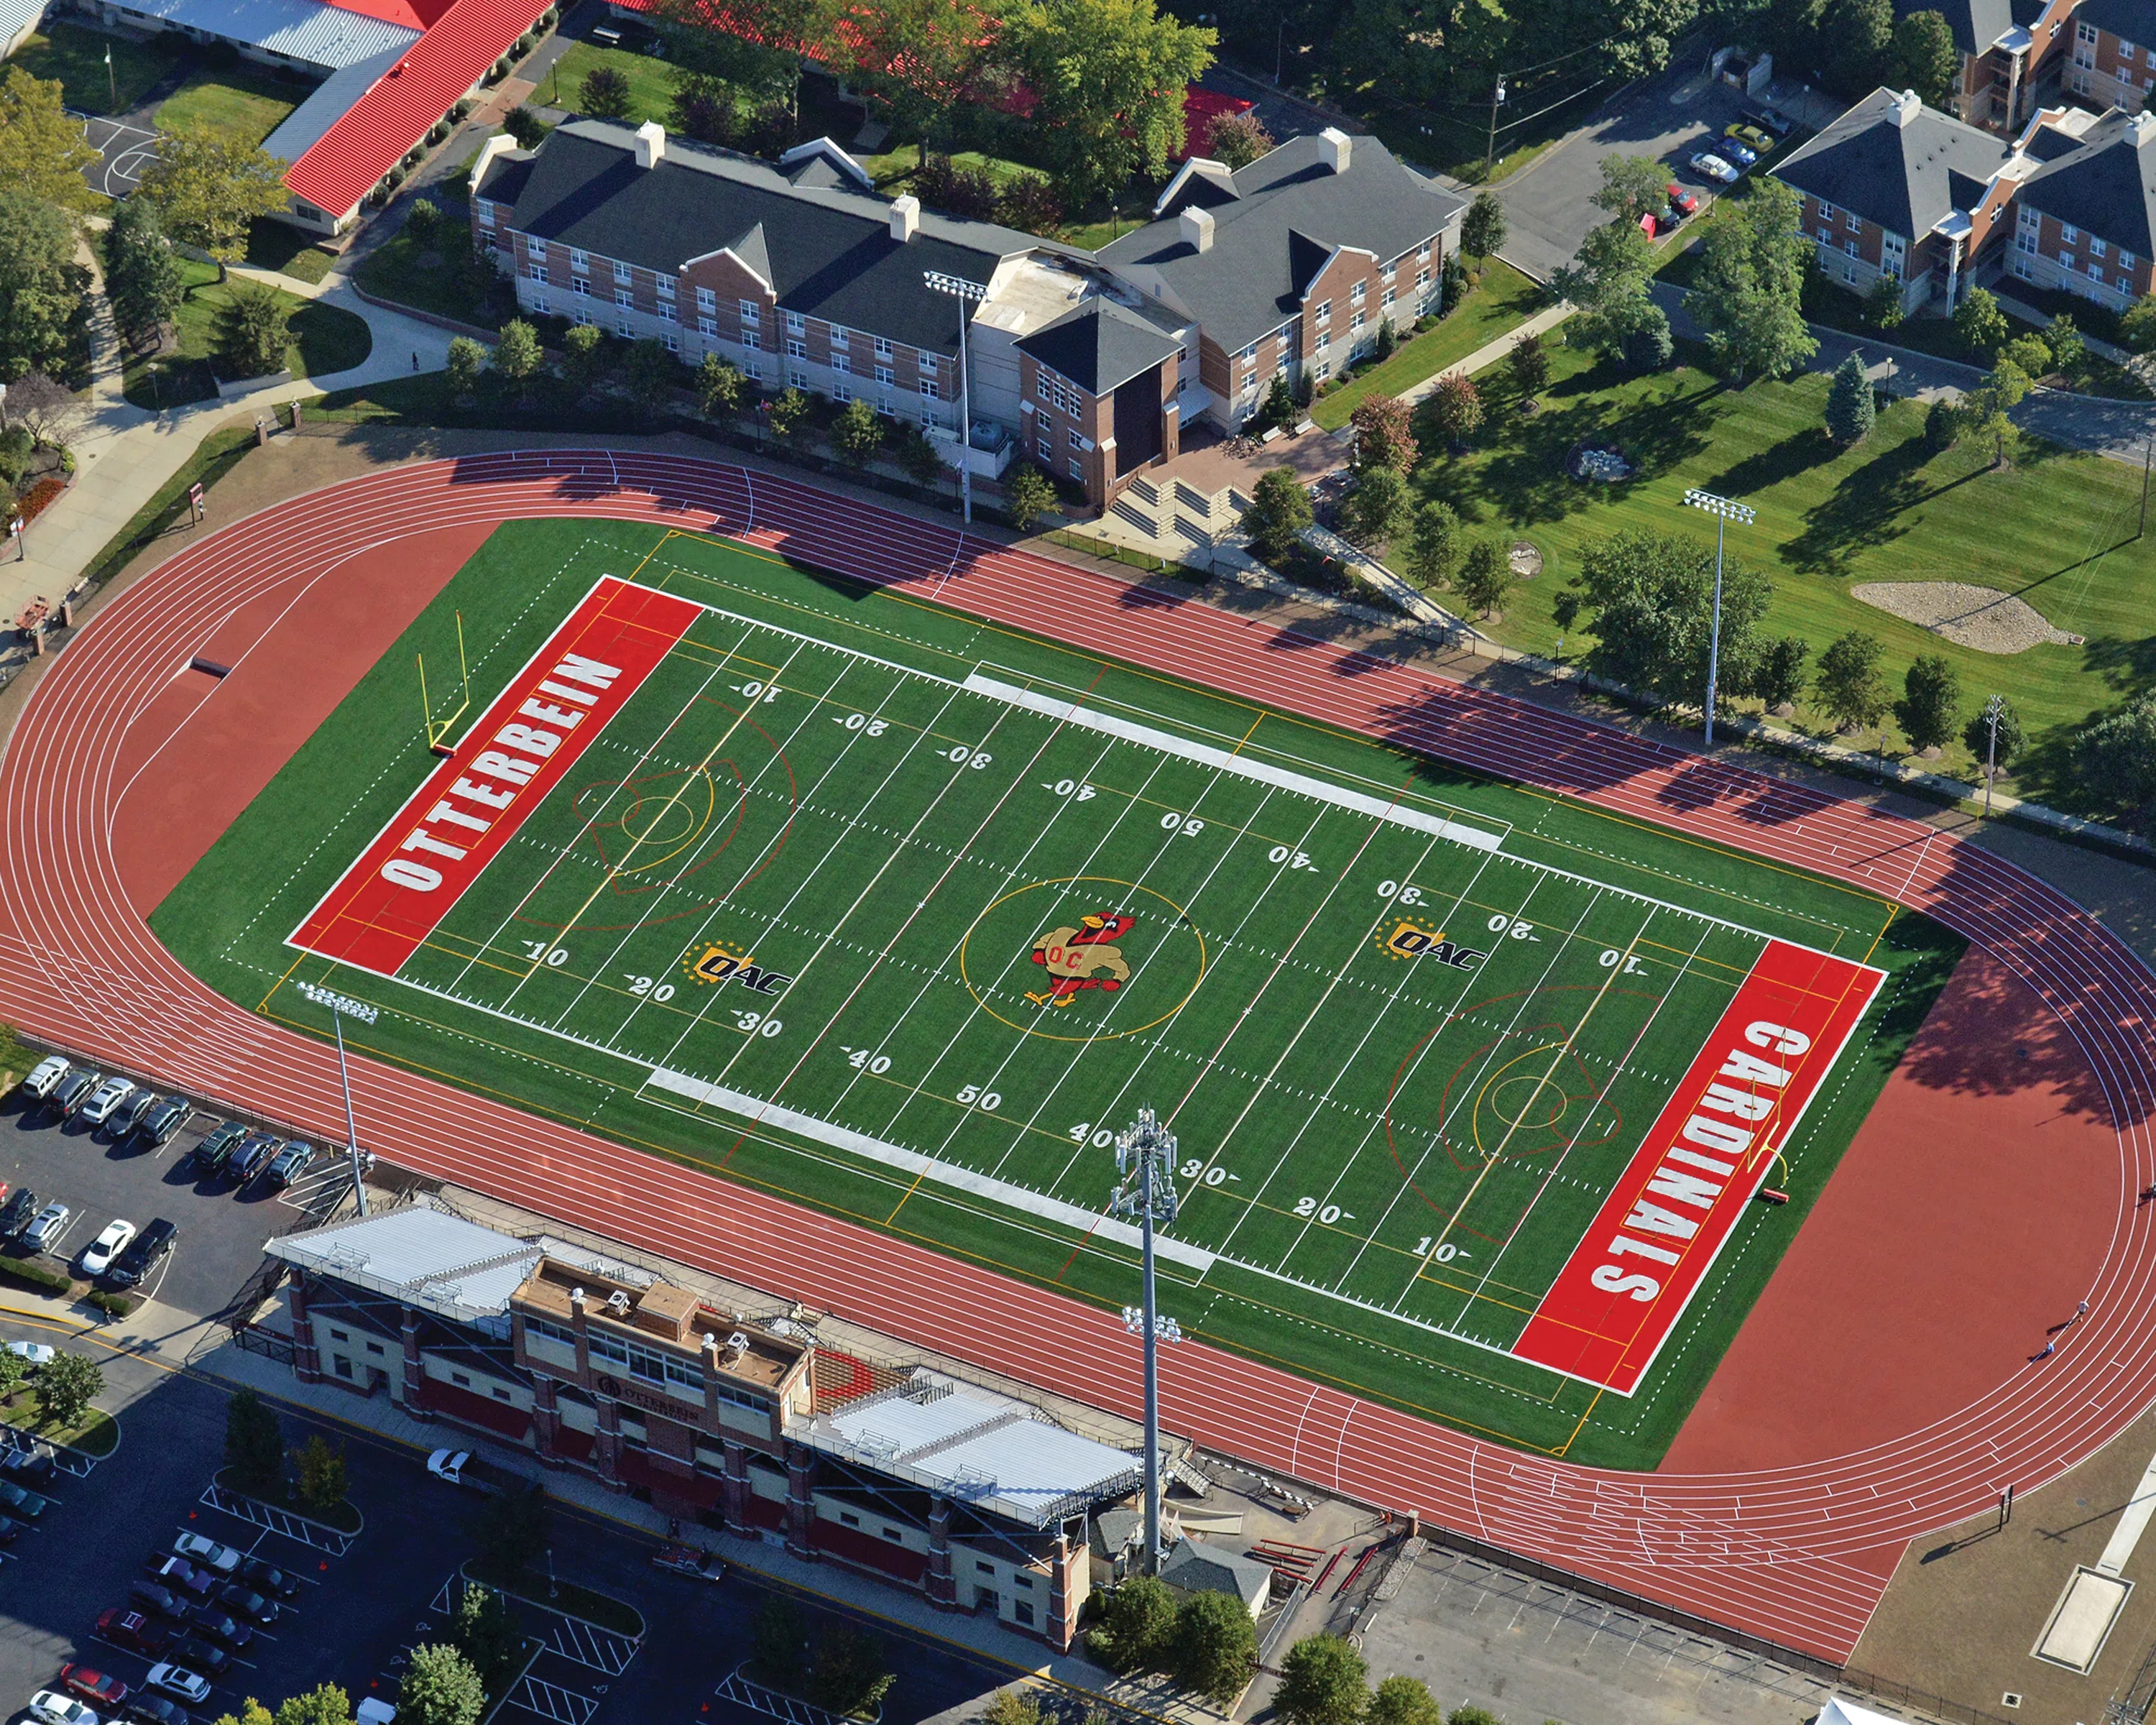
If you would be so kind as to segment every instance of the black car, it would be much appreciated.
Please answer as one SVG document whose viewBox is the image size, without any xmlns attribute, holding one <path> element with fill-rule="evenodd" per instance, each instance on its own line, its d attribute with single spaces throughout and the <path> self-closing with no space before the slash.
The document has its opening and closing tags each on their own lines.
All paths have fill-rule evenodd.
<svg viewBox="0 0 2156 1725">
<path fill-rule="evenodd" d="M 110 1138 L 116 1144 L 134 1134 L 151 1106 L 161 1100 L 157 1093 L 139 1088 L 125 1099 L 113 1111 L 105 1124 Z"/>
<path fill-rule="evenodd" d="M 184 1635 L 168 1644 L 165 1650 L 165 1661 L 210 1678 L 223 1675 L 231 1666 L 231 1654 L 199 1636 Z"/>
<path fill-rule="evenodd" d="M 201 1141 L 192 1154 L 192 1164 L 198 1176 L 216 1173 L 230 1158 L 235 1148 L 248 1135 L 248 1130 L 242 1122 L 226 1119 Z"/>
<path fill-rule="evenodd" d="M 206 1603 L 191 1607 L 186 1615 L 186 1620 L 191 1626 L 218 1642 L 235 1650 L 245 1648 L 253 1640 L 254 1631 L 217 1605 Z"/>
<path fill-rule="evenodd" d="M 18 1188 L 0 1207 L 0 1239 L 12 1239 L 19 1235 L 40 1206 L 38 1196 L 28 1188 Z"/>
<path fill-rule="evenodd" d="M 190 1715 L 176 1702 L 167 1698 L 137 1690 L 131 1692 L 122 1710 L 124 1717 L 139 1725 L 192 1725 Z"/>
<path fill-rule="evenodd" d="M 305 1171 L 317 1154 L 314 1147 L 300 1141 L 287 1141 L 268 1168 L 265 1178 L 267 1185 L 273 1190 L 282 1190 L 290 1186 Z"/>
<path fill-rule="evenodd" d="M 12 1545 L 19 1537 L 23 1530 L 23 1525 L 4 1518 L 0 1518 L 0 1547 Z"/>
<path fill-rule="evenodd" d="M 189 1608 L 173 1590 L 162 1584 L 145 1579 L 130 1584 L 130 1599 L 147 1609 L 172 1619 L 185 1620 Z"/>
<path fill-rule="evenodd" d="M 179 1096 L 168 1096 L 157 1102 L 145 1113 L 137 1129 L 140 1136 L 153 1148 L 162 1148 L 186 1122 L 191 1111 L 186 1101 Z"/>
<path fill-rule="evenodd" d="M 158 1218 L 146 1226 L 116 1258 L 108 1272 L 108 1279 L 117 1286 L 136 1286 L 171 1250 L 177 1238 L 177 1226 L 167 1219 Z"/>
<path fill-rule="evenodd" d="M 216 1595 L 218 1601 L 235 1616 L 264 1626 L 274 1625 L 280 1614 L 277 1604 L 242 1584 L 229 1583 L 219 1589 Z"/>
<path fill-rule="evenodd" d="M 298 1578 L 272 1565 L 264 1559 L 249 1558 L 243 1562 L 235 1574 L 238 1581 L 265 1595 L 286 1599 L 297 1597 L 300 1584 Z"/>
<path fill-rule="evenodd" d="M 1768 107 L 1746 110 L 1743 116 L 1744 122 L 1760 126 L 1779 139 L 1789 136 L 1797 127 L 1797 121 L 1777 109 Z"/>
<path fill-rule="evenodd" d="M 54 1458 L 49 1450 L 33 1448 L 10 1447 L 0 1455 L 0 1467 L 8 1477 L 20 1482 L 35 1483 L 49 1480 L 55 1471 Z"/>
<path fill-rule="evenodd" d="M 249 1135 L 230 1156 L 228 1171 L 235 1184 L 244 1185 L 259 1173 L 280 1148 L 280 1142 L 272 1134 L 257 1132 Z"/>
</svg>

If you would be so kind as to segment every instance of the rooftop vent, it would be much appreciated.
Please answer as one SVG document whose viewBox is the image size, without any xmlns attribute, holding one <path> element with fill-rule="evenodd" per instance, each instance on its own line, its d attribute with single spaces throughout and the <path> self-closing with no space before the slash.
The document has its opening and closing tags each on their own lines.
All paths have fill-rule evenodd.
<svg viewBox="0 0 2156 1725">
<path fill-rule="evenodd" d="M 636 162 L 639 168 L 647 169 L 653 167 L 665 157 L 667 132 L 663 126 L 654 121 L 647 121 L 638 127 L 634 135 Z"/>
<path fill-rule="evenodd" d="M 890 234 L 893 239 L 901 244 L 909 242 L 917 231 L 921 206 L 918 198 L 909 193 L 901 195 L 892 202 L 889 209 Z"/>
<path fill-rule="evenodd" d="M 1922 100 L 1913 90 L 1906 90 L 1893 96 L 1893 106 L 1890 117 L 1897 127 L 1905 127 L 1917 116 L 1922 107 Z"/>
<path fill-rule="evenodd" d="M 616 1290 L 608 1296 L 607 1305 L 609 1311 L 618 1316 L 626 1316 L 630 1310 L 630 1301 L 625 1291 Z"/>
<path fill-rule="evenodd" d="M 1348 171 L 1351 161 L 1352 141 L 1348 135 L 1337 127 L 1327 127 L 1319 133 L 1320 158 L 1331 172 L 1343 175 Z"/>
<path fill-rule="evenodd" d="M 1213 245 L 1215 222 L 1209 210 L 1193 206 L 1182 209 L 1178 219 L 1180 237 L 1194 251 L 1201 254 L 1209 252 Z"/>
</svg>

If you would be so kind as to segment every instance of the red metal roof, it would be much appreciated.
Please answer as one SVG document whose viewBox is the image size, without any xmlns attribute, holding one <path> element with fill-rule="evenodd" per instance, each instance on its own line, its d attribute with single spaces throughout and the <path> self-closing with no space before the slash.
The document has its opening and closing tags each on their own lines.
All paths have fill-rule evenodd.
<svg viewBox="0 0 2156 1725">
<path fill-rule="evenodd" d="M 352 209 L 535 20 L 547 0 L 455 0 L 435 24 L 285 172 L 285 183 L 295 196 L 338 218 Z"/>
<path fill-rule="evenodd" d="M 431 28 L 447 10 L 451 0 L 328 0 L 328 3 L 346 11 L 423 32 Z"/>
</svg>

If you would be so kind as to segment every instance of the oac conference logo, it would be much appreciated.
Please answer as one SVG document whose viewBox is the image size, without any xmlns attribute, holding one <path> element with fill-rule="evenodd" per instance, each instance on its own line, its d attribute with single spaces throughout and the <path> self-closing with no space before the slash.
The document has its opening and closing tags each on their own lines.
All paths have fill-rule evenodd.
<svg viewBox="0 0 2156 1725">
<path fill-rule="evenodd" d="M 778 995 L 795 978 L 757 965 L 753 954 L 738 951 L 722 942 L 711 942 L 684 956 L 684 969 L 698 983 L 711 985 L 737 983 L 750 991 L 767 996 Z"/>
<path fill-rule="evenodd" d="M 1380 935 L 1379 944 L 1389 957 L 1396 959 L 1427 958 L 1439 963 L 1464 970 L 1472 970 L 1489 955 L 1485 952 L 1463 947 L 1448 938 L 1442 931 L 1431 931 L 1409 920 L 1399 921 L 1389 934 Z"/>
</svg>

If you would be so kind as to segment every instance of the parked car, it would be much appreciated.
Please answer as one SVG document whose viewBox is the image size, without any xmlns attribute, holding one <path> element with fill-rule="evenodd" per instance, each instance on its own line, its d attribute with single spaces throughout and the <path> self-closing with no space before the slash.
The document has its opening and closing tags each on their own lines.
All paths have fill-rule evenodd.
<svg viewBox="0 0 2156 1725">
<path fill-rule="evenodd" d="M 171 1642 L 167 1650 L 172 1662 L 191 1671 L 213 1676 L 220 1676 L 231 1667 L 231 1656 L 226 1651 L 197 1635 L 183 1634 Z"/>
<path fill-rule="evenodd" d="M 149 1110 L 161 1101 L 157 1093 L 139 1088 L 123 1101 L 113 1111 L 108 1122 L 110 1135 L 116 1142 L 136 1133 Z"/>
<path fill-rule="evenodd" d="M 64 1687 L 85 1700 L 109 1710 L 116 1710 L 126 1700 L 131 1686 L 117 1678 L 80 1663 L 71 1662 L 62 1666 L 59 1677 Z"/>
<path fill-rule="evenodd" d="M 131 1699 L 124 1711 L 126 1717 L 139 1725 L 193 1725 L 190 1715 L 174 1702 L 162 1696 L 137 1692 Z"/>
<path fill-rule="evenodd" d="M 27 1341 L 8 1343 L 8 1351 L 24 1359 L 33 1368 L 46 1365 L 55 1357 L 56 1350 L 49 1344 Z"/>
<path fill-rule="evenodd" d="M 69 1206 L 55 1202 L 44 1206 L 22 1235 L 23 1244 L 34 1252 L 44 1252 L 55 1245 L 64 1230 L 72 1214 Z"/>
<path fill-rule="evenodd" d="M 1753 166 L 1758 160 L 1758 154 L 1738 138 L 1725 136 L 1716 143 L 1714 152 L 1741 169 Z"/>
<path fill-rule="evenodd" d="M 211 1687 L 200 1675 L 184 1667 L 167 1663 L 162 1663 L 152 1667 L 147 1679 L 150 1685 L 195 1702 L 207 1699 Z"/>
<path fill-rule="evenodd" d="M 102 1074 L 72 1068 L 55 1086 L 46 1100 L 54 1113 L 64 1118 L 70 1117 L 102 1080 Z"/>
<path fill-rule="evenodd" d="M 298 1594 L 300 1584 L 298 1578 L 272 1565 L 264 1559 L 250 1558 L 243 1562 L 237 1573 L 238 1580 L 267 1596 L 290 1600 Z"/>
<path fill-rule="evenodd" d="M 1739 177 L 1736 169 L 1719 156 L 1711 152 L 1698 152 L 1690 157 L 1690 165 L 1694 171 L 1705 177 L 1723 183 L 1733 183 Z"/>
<path fill-rule="evenodd" d="M 169 1638 L 169 1631 L 142 1612 L 116 1607 L 102 1611 L 95 1622 L 98 1635 L 116 1645 L 154 1658 L 162 1652 Z"/>
<path fill-rule="evenodd" d="M 88 1099 L 80 1105 L 80 1117 L 94 1128 L 102 1126 L 110 1119 L 116 1111 L 135 1091 L 136 1087 L 131 1081 L 115 1076 L 105 1080 L 97 1086 Z"/>
<path fill-rule="evenodd" d="M 275 1625 L 280 1615 L 279 1605 L 241 1583 L 228 1583 L 219 1589 L 216 1596 L 219 1603 L 236 1616 L 264 1627 Z"/>
<path fill-rule="evenodd" d="M 235 1184 L 244 1186 L 255 1177 L 280 1150 L 280 1142 L 272 1134 L 257 1132 L 249 1135 L 230 1156 L 228 1171 Z"/>
<path fill-rule="evenodd" d="M 0 1207 L 0 1240 L 12 1239 L 21 1232 L 38 1208 L 38 1199 L 35 1193 L 28 1188 L 17 1188 Z"/>
<path fill-rule="evenodd" d="M 34 1694 L 28 1703 L 29 1713 L 43 1725 L 100 1725 L 99 1715 L 85 1703 L 54 1691 L 43 1690 Z"/>
<path fill-rule="evenodd" d="M 264 1177 L 270 1189 L 281 1190 L 290 1187 L 305 1171 L 316 1155 L 316 1148 L 300 1141 L 288 1141 L 269 1165 Z"/>
<path fill-rule="evenodd" d="M 690 1546 L 670 1545 L 660 1548 L 650 1558 L 654 1566 L 677 1574 L 711 1582 L 723 1579 L 726 1571 L 724 1563 L 715 1555 Z"/>
<path fill-rule="evenodd" d="M 28 1521 L 38 1519 L 54 1501 L 31 1491 L 11 1481 L 0 1478 L 0 1507 L 20 1519 Z"/>
<path fill-rule="evenodd" d="M 44 1101 L 70 1070 L 70 1062 L 59 1055 L 50 1055 L 40 1061 L 23 1082 L 21 1088 L 26 1096 L 34 1101 Z"/>
<path fill-rule="evenodd" d="M 1748 110 L 1744 116 L 1747 122 L 1762 128 L 1778 139 L 1787 137 L 1797 129 L 1798 122 L 1792 117 L 1775 107 L 1767 106 L 1756 110 Z"/>
<path fill-rule="evenodd" d="M 44 1481 L 50 1478 L 55 1470 L 54 1458 L 48 1449 L 11 1446 L 0 1454 L 0 1469 L 6 1476 L 19 1482 Z"/>
<path fill-rule="evenodd" d="M 1677 182 L 1671 182 L 1666 188 L 1669 208 L 1673 222 L 1679 222 L 1696 213 L 1700 207 L 1700 199 L 1697 194 L 1688 190 Z"/>
<path fill-rule="evenodd" d="M 137 1230 L 135 1224 L 125 1219 L 116 1218 L 80 1254 L 80 1271 L 85 1277 L 95 1278 L 105 1275 L 120 1253 L 135 1239 Z"/>
<path fill-rule="evenodd" d="M 131 1583 L 129 1591 L 130 1600 L 148 1610 L 174 1620 L 184 1620 L 187 1604 L 168 1588 L 157 1582 L 144 1579 Z"/>
<path fill-rule="evenodd" d="M 1770 152 L 1776 146 L 1776 138 L 1760 127 L 1744 121 L 1737 121 L 1725 126 L 1723 135 L 1726 139 L 1735 139 L 1760 156 Z"/>
<path fill-rule="evenodd" d="M 235 1651 L 245 1649 L 254 1640 L 254 1630 L 216 1605 L 206 1603 L 190 1607 L 187 1619 L 191 1626 L 223 1645 Z"/>
<path fill-rule="evenodd" d="M 172 1542 L 169 1551 L 199 1567 L 213 1570 L 221 1577 L 230 1577 L 239 1568 L 244 1555 L 236 1549 L 191 1532 L 181 1532 Z"/>
<path fill-rule="evenodd" d="M 177 1239 L 177 1227 L 167 1219 L 154 1219 L 115 1260 L 108 1277 L 117 1286 L 132 1286 L 141 1282 L 171 1250 Z"/>
<path fill-rule="evenodd" d="M 192 1110 L 184 1098 L 172 1095 L 157 1101 L 146 1111 L 137 1128 L 138 1135 L 153 1148 L 162 1148 L 186 1122 Z"/>
<path fill-rule="evenodd" d="M 214 1573 L 197 1567 L 184 1558 L 159 1555 L 153 1553 L 144 1566 L 151 1578 L 167 1586 L 182 1599 L 207 1600 L 218 1584 Z"/>
<path fill-rule="evenodd" d="M 12 1546 L 19 1538 L 23 1529 L 23 1525 L 7 1517 L 0 1517 L 0 1548 Z"/>
<path fill-rule="evenodd" d="M 198 1177 L 215 1173 L 223 1167 L 235 1148 L 248 1135 L 248 1129 L 242 1122 L 226 1119 L 201 1141 L 192 1153 L 192 1165 Z"/>
</svg>

